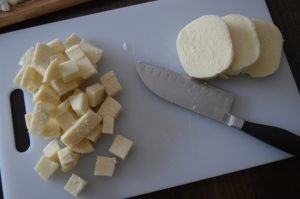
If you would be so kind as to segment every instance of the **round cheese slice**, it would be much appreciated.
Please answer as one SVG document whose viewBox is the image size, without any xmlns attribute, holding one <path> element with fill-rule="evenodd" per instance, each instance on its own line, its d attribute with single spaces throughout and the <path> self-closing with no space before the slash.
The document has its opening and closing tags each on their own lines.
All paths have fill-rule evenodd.
<svg viewBox="0 0 300 199">
<path fill-rule="evenodd" d="M 272 23 L 266 21 L 252 20 L 254 24 L 260 41 L 261 47 L 261 51 L 260 56 L 256 62 L 244 71 L 251 76 L 256 78 L 269 76 L 270 75 L 276 72 L 279 67 L 281 58 L 283 42 L 283 38 L 281 33 L 279 29 Z"/>
<path fill-rule="evenodd" d="M 191 22 L 184 27 L 179 33 L 177 39 L 177 52 L 181 63 L 184 69 L 189 76 L 197 78 L 203 78 L 205 79 L 214 77 L 228 69 L 233 59 L 233 46 L 230 35 L 229 31 L 225 23 L 220 17 L 212 15 L 205 15 Z"/>
<path fill-rule="evenodd" d="M 254 25 L 251 20 L 247 17 L 241 15 L 235 14 L 231 14 L 223 17 L 222 18 L 225 22 L 229 30 L 233 44 L 234 48 L 234 58 L 229 70 L 225 73 L 233 75 L 238 74 L 243 70 L 249 66 L 256 62 L 260 54 L 260 44 L 256 30 Z"/>
</svg>

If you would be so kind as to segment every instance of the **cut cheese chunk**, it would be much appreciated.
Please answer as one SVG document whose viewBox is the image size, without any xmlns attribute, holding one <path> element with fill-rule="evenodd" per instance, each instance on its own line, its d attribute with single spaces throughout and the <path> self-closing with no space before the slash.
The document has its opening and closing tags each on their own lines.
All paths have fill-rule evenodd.
<svg viewBox="0 0 300 199">
<path fill-rule="evenodd" d="M 75 61 L 85 56 L 84 52 L 83 52 L 79 46 L 80 45 L 73 45 L 73 46 L 65 50 L 65 52 L 69 58 L 71 60 Z"/>
<path fill-rule="evenodd" d="M 58 169 L 59 165 L 58 163 L 47 158 L 43 155 L 42 155 L 40 159 L 36 165 L 34 169 L 40 176 L 44 181 L 47 181 L 55 172 Z"/>
<path fill-rule="evenodd" d="M 33 65 L 40 74 L 43 75 L 50 62 L 51 49 L 46 45 L 45 44 L 37 43 L 34 53 L 32 63 L 33 61 Z"/>
<path fill-rule="evenodd" d="M 56 120 L 56 119 L 52 117 L 51 116 L 48 120 L 42 133 L 41 136 L 46 139 L 50 139 L 59 138 L 61 135 L 61 130 L 59 124 Z"/>
<path fill-rule="evenodd" d="M 38 101 L 35 105 L 31 120 L 29 132 L 34 134 L 41 135 L 42 135 L 44 129 L 52 111 L 53 111 L 54 107 L 55 106 L 51 104 Z"/>
<path fill-rule="evenodd" d="M 132 141 L 125 137 L 120 135 L 117 135 L 113 142 L 113 143 L 110 148 L 109 151 L 113 154 L 124 160 L 132 147 L 133 143 Z"/>
<path fill-rule="evenodd" d="M 210 78 L 214 77 L 228 69 L 233 59 L 234 52 L 230 34 L 228 29 L 224 21 L 220 18 L 216 16 L 211 15 L 207 15 L 199 18 L 191 22 L 182 29 L 179 33 L 177 39 L 177 51 L 179 58 L 184 70 L 189 76 L 197 78 Z"/>
<path fill-rule="evenodd" d="M 76 197 L 80 196 L 79 195 L 85 187 L 87 185 L 87 181 L 75 174 L 72 174 L 65 186 L 64 185 L 64 190 L 65 190 L 71 194 Z"/>
<path fill-rule="evenodd" d="M 103 54 L 103 50 L 96 47 L 89 43 L 85 41 L 81 41 L 79 45 L 80 47 L 86 55 L 91 62 L 92 64 L 96 64 L 101 58 Z"/>
<path fill-rule="evenodd" d="M 78 65 L 81 75 L 82 79 L 84 79 L 84 80 L 89 78 L 94 75 L 97 74 L 97 71 L 86 56 L 82 57 L 80 59 L 76 60 L 76 64 Z"/>
<path fill-rule="evenodd" d="M 71 109 L 70 107 L 67 111 L 62 113 L 55 116 L 55 118 L 60 127 L 65 131 L 70 128 L 77 119 L 77 117 L 75 113 L 71 110 Z"/>
<path fill-rule="evenodd" d="M 66 147 L 61 149 L 57 152 L 60 164 L 62 168 L 62 171 L 65 172 L 69 171 L 75 167 L 78 164 L 79 158 L 80 157 L 79 154 L 75 153 L 70 149 Z"/>
<path fill-rule="evenodd" d="M 96 176 L 113 176 L 114 170 L 115 170 L 115 166 L 117 162 L 116 158 L 107 157 L 101 156 L 97 156 L 95 167 L 94 174 Z"/>
<path fill-rule="evenodd" d="M 26 113 L 25 116 L 25 122 L 27 129 L 30 129 L 31 120 L 32 116 L 32 113 Z"/>
<path fill-rule="evenodd" d="M 53 139 L 52 141 L 47 144 L 47 145 L 43 150 L 43 152 L 45 156 L 46 157 L 51 160 L 57 162 L 59 161 L 57 153 L 61 148 L 57 140 L 58 139 Z"/>
<path fill-rule="evenodd" d="M 256 30 L 254 25 L 249 18 L 241 15 L 231 14 L 226 16 L 222 17 L 226 24 L 229 30 L 233 44 L 234 50 L 234 58 L 232 63 L 227 73 L 233 74 L 237 74 L 246 68 L 254 63 L 258 58 L 260 54 L 260 43 L 257 35 Z"/>
<path fill-rule="evenodd" d="M 252 77 L 259 78 L 268 76 L 274 73 L 278 70 L 280 64 L 282 51 L 283 42 L 283 38 L 281 33 L 280 31 L 273 23 L 265 21 L 253 20 L 261 45 L 261 52 L 260 56 L 256 62 L 244 71 Z"/>
<path fill-rule="evenodd" d="M 48 103 L 55 105 L 58 104 L 58 103 L 60 99 L 59 95 L 53 89 L 46 85 L 42 85 L 34 95 L 33 97 L 33 101 L 35 102 L 40 101 Z"/>
<path fill-rule="evenodd" d="M 97 125 L 86 137 L 86 138 L 94 143 L 95 143 L 100 139 L 102 130 L 102 125 L 101 123 Z"/>
<path fill-rule="evenodd" d="M 96 83 L 86 88 L 86 93 L 88 100 L 89 104 L 91 107 L 95 107 L 104 101 L 104 100 L 106 96 L 104 86 L 98 83 Z"/>
<path fill-rule="evenodd" d="M 56 80 L 51 81 L 51 85 L 54 90 L 61 96 L 75 89 L 79 86 L 78 82 L 74 80 L 66 83 L 62 81 L 64 80 L 60 79 L 56 79 Z"/>
<path fill-rule="evenodd" d="M 27 65 L 32 65 L 33 63 L 33 56 L 35 49 L 36 48 L 32 47 L 28 49 L 22 57 L 19 62 L 19 66 L 20 65 L 24 67 L 29 66 Z"/>
<path fill-rule="evenodd" d="M 75 146 L 84 138 L 88 135 L 93 128 L 94 128 L 101 122 L 102 118 L 97 114 L 91 110 L 89 110 L 75 122 L 62 136 L 61 139 L 64 144 L 71 148 Z"/>
<path fill-rule="evenodd" d="M 103 122 L 102 133 L 105 134 L 113 134 L 114 132 L 114 118 L 112 117 L 105 117 L 103 118 Z"/>
<path fill-rule="evenodd" d="M 122 90 L 122 88 L 118 80 L 113 71 L 111 71 L 105 74 L 100 78 L 100 82 L 104 85 L 105 90 L 108 95 L 113 97 L 120 93 Z"/>
<path fill-rule="evenodd" d="M 68 48 L 72 46 L 80 43 L 81 41 L 81 39 L 74 33 L 73 33 L 65 40 L 64 44 L 66 48 Z"/>
<path fill-rule="evenodd" d="M 53 80 L 61 78 L 60 68 L 59 67 L 59 63 L 58 59 L 53 59 L 55 60 L 51 61 L 44 74 L 43 81 L 43 83 L 49 83 Z"/>
<path fill-rule="evenodd" d="M 63 53 L 58 53 L 60 54 L 55 54 L 50 56 L 50 63 L 56 59 L 57 59 L 58 64 L 62 63 L 68 60 L 67 56 Z"/>
<path fill-rule="evenodd" d="M 24 70 L 24 72 L 22 76 L 22 78 L 20 82 L 20 86 L 25 89 L 30 90 L 31 86 L 32 86 L 32 82 L 35 77 L 37 73 L 36 69 L 30 66 L 27 66 Z"/>
<path fill-rule="evenodd" d="M 69 97 L 69 100 L 72 108 L 77 115 L 82 115 L 87 112 L 87 111 L 89 108 L 87 96 L 86 97 L 85 93 L 81 92 L 82 93 L 79 93 L 75 95 Z"/>
<path fill-rule="evenodd" d="M 90 153 L 95 151 L 94 147 L 93 146 L 88 139 L 83 139 L 83 140 L 79 142 L 76 146 L 72 147 L 71 150 L 77 153 L 82 154 Z"/>
<path fill-rule="evenodd" d="M 18 72 L 13 81 L 15 85 L 22 86 L 20 85 L 21 83 L 21 82 L 24 72 L 27 67 L 26 66 L 22 66 L 20 70 Z"/>
<path fill-rule="evenodd" d="M 116 100 L 109 96 L 108 96 L 102 104 L 99 109 L 97 113 L 101 116 L 104 117 L 114 117 L 112 118 L 116 119 L 120 113 L 122 109 L 122 107 Z"/>
<path fill-rule="evenodd" d="M 69 60 L 71 61 L 62 62 L 64 63 L 59 64 L 59 67 L 63 81 L 65 82 L 69 82 L 78 78 L 81 76 L 80 73 L 79 69 L 75 61 Z"/>
<path fill-rule="evenodd" d="M 52 55 L 54 54 L 63 53 L 65 51 L 65 47 L 63 43 L 63 42 L 58 39 L 55 39 L 51 41 L 46 44 L 50 47 L 50 51 Z"/>
<path fill-rule="evenodd" d="M 42 85 L 43 76 L 38 73 L 36 73 L 36 74 L 31 83 L 30 82 L 30 87 L 29 91 L 32 93 L 35 93 Z"/>
</svg>

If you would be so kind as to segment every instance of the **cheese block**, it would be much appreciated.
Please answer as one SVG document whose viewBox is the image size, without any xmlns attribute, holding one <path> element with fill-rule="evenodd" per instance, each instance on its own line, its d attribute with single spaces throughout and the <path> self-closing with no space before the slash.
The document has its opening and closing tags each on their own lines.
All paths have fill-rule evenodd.
<svg viewBox="0 0 300 199">
<path fill-rule="evenodd" d="M 104 85 L 105 90 L 108 95 L 113 97 L 119 94 L 122 90 L 121 84 L 119 82 L 113 71 L 111 71 L 105 74 L 100 78 L 100 82 Z"/>
<path fill-rule="evenodd" d="M 61 78 L 61 75 L 59 65 L 60 64 L 58 60 L 58 59 L 62 59 L 61 58 L 57 58 L 57 59 L 52 60 L 46 70 L 43 77 L 43 83 L 49 83 L 53 80 L 55 80 Z"/>
<path fill-rule="evenodd" d="M 80 45 L 74 45 L 70 47 L 65 50 L 66 55 L 70 58 L 68 59 L 75 61 L 85 56 L 84 52 L 83 52 L 79 46 Z"/>
<path fill-rule="evenodd" d="M 50 51 L 52 55 L 60 53 L 63 53 L 65 51 L 65 47 L 63 43 L 63 42 L 56 38 L 56 39 L 53 40 L 47 43 L 47 44 L 50 48 Z"/>
<path fill-rule="evenodd" d="M 113 134 L 114 132 L 114 118 L 112 117 L 104 117 L 103 120 L 102 133 L 105 134 Z"/>
<path fill-rule="evenodd" d="M 87 181 L 75 174 L 72 174 L 65 186 L 64 185 L 64 190 L 65 190 L 71 194 L 75 197 L 79 197 L 78 196 L 86 186 L 87 185 Z"/>
<path fill-rule="evenodd" d="M 78 163 L 79 159 L 79 154 L 75 153 L 70 149 L 68 147 L 64 147 L 57 152 L 59 161 L 62 168 L 62 171 L 65 172 L 72 170 Z"/>
<path fill-rule="evenodd" d="M 222 18 L 225 22 L 229 30 L 233 44 L 234 50 L 234 56 L 233 61 L 228 71 L 225 72 L 228 74 L 238 74 L 246 68 L 253 64 L 258 58 L 260 54 L 260 42 L 257 35 L 255 27 L 251 20 L 247 17 L 241 15 L 235 14 L 231 14 L 223 17 Z"/>
<path fill-rule="evenodd" d="M 37 73 L 36 69 L 31 66 L 27 66 L 24 70 L 20 83 L 20 86 L 25 89 L 30 90 L 31 86 L 32 86 L 32 82 L 35 77 Z"/>
<path fill-rule="evenodd" d="M 22 66 L 16 75 L 13 81 L 14 83 L 15 84 L 19 86 L 20 86 L 23 75 L 26 68 L 26 66 Z"/>
<path fill-rule="evenodd" d="M 22 57 L 19 62 L 19 66 L 20 65 L 24 67 L 30 65 L 34 64 L 33 63 L 33 56 L 35 49 L 36 48 L 32 47 L 28 49 Z"/>
<path fill-rule="evenodd" d="M 265 21 L 256 20 L 252 20 L 256 28 L 257 33 L 261 44 L 261 51 L 260 55 L 258 59 L 255 63 L 245 70 L 245 74 L 246 73 L 252 77 L 258 78 L 265 77 L 271 75 L 277 71 L 280 65 L 281 57 L 282 53 L 283 39 L 282 35 L 280 31 L 273 23 Z"/>
<path fill-rule="evenodd" d="M 59 167 L 59 165 L 58 163 L 47 158 L 43 155 L 42 155 L 35 167 L 34 169 L 43 180 L 46 181 L 56 172 Z"/>
<path fill-rule="evenodd" d="M 37 43 L 35 49 L 33 56 L 33 61 L 32 59 L 33 65 L 40 74 L 43 75 L 50 62 L 51 49 L 45 44 Z"/>
<path fill-rule="evenodd" d="M 69 101 L 71 105 L 72 108 L 77 115 L 82 115 L 87 112 L 88 108 L 89 110 L 88 100 L 86 94 L 82 92 L 79 93 L 75 95 L 73 95 L 69 97 Z"/>
<path fill-rule="evenodd" d="M 188 24 L 179 32 L 176 43 L 177 51 L 180 61 L 186 73 L 190 76 L 196 78 L 200 78 L 205 79 L 212 78 L 222 73 L 228 69 L 232 62 L 234 54 L 234 51 L 230 33 L 224 21 L 220 17 L 212 15 L 205 15 L 193 21 Z"/>
<path fill-rule="evenodd" d="M 60 97 L 52 88 L 46 85 L 42 85 L 34 95 L 33 98 L 33 102 L 41 101 L 44 102 L 49 103 L 55 105 L 59 103 Z"/>
<path fill-rule="evenodd" d="M 104 117 L 111 117 L 115 119 L 116 119 L 122 110 L 122 106 L 113 98 L 109 96 L 108 96 L 102 104 L 99 109 L 97 113 L 101 116 Z"/>
<path fill-rule="evenodd" d="M 57 153 L 61 148 L 57 140 L 58 139 L 53 139 L 52 141 L 47 144 L 47 145 L 43 150 L 43 152 L 45 156 L 46 157 L 51 160 L 57 162 L 59 161 Z"/>
<path fill-rule="evenodd" d="M 100 116 L 91 110 L 88 110 L 85 114 L 78 119 L 62 136 L 61 139 L 63 143 L 67 146 L 71 148 L 75 146 L 90 133 L 90 131 L 94 128 L 100 123 L 102 119 L 101 116 Z"/>
<path fill-rule="evenodd" d="M 102 125 L 101 123 L 99 124 L 93 129 L 92 130 L 86 137 L 86 138 L 94 143 L 95 143 L 100 139 L 102 130 Z"/>
<path fill-rule="evenodd" d="M 86 56 L 84 56 L 82 57 L 77 60 L 76 59 L 76 63 L 78 66 L 81 74 L 81 78 L 85 80 L 89 78 L 98 73 L 94 66 L 93 66 L 89 60 Z"/>
<path fill-rule="evenodd" d="M 58 64 L 62 63 L 68 60 L 67 56 L 63 53 L 59 53 L 57 54 L 51 55 L 50 58 L 50 63 L 56 59 L 57 59 Z"/>
<path fill-rule="evenodd" d="M 62 127 L 63 131 L 65 131 L 70 128 L 77 119 L 77 117 L 75 113 L 70 109 L 72 108 L 69 108 L 66 112 L 56 115 L 55 118 L 61 129 Z"/>
<path fill-rule="evenodd" d="M 60 96 L 61 96 L 75 89 L 79 86 L 79 83 L 75 80 L 65 83 L 67 82 L 65 82 L 60 78 L 55 80 L 54 80 L 50 83 L 52 87 L 59 95 Z"/>
<path fill-rule="evenodd" d="M 81 154 L 85 154 L 90 153 L 95 151 L 94 147 L 93 146 L 88 139 L 83 139 L 83 140 L 78 143 L 78 144 L 71 148 L 71 150 L 77 153 Z"/>
<path fill-rule="evenodd" d="M 54 105 L 52 104 L 42 102 L 38 101 L 35 105 L 31 120 L 29 132 L 33 134 L 40 135 L 42 135 L 43 132 L 50 115 L 54 108 Z"/>
<path fill-rule="evenodd" d="M 59 64 L 59 68 L 62 78 L 64 82 L 69 82 L 73 80 L 75 80 L 80 77 L 81 77 L 79 69 L 75 61 L 70 60 Z"/>
<path fill-rule="evenodd" d="M 55 118 L 51 117 L 50 117 L 47 122 L 43 131 L 41 135 L 41 137 L 46 138 L 44 139 L 49 139 L 60 138 L 61 134 L 61 131 L 59 123 L 57 122 Z"/>
<path fill-rule="evenodd" d="M 92 85 L 87 87 L 86 89 L 86 93 L 88 100 L 88 102 L 91 107 L 95 107 L 102 103 L 104 100 L 106 96 L 106 95 L 105 91 L 104 86 L 99 83 L 96 83 Z"/>
<path fill-rule="evenodd" d="M 103 50 L 96 47 L 89 43 L 85 41 L 81 41 L 79 45 L 79 46 L 83 51 L 88 58 L 92 64 L 96 64 L 101 59 L 103 54 Z"/>
<path fill-rule="evenodd" d="M 94 175 L 97 176 L 109 176 L 109 177 L 113 176 L 114 170 L 115 170 L 115 166 L 117 162 L 116 158 L 101 156 L 97 156 L 96 162 L 95 165 Z"/>
<path fill-rule="evenodd" d="M 64 44 L 66 48 L 68 48 L 72 46 L 80 43 L 81 41 L 81 39 L 74 33 L 73 33 L 65 40 Z"/>
<path fill-rule="evenodd" d="M 110 148 L 109 151 L 113 154 L 124 160 L 132 147 L 133 143 L 131 140 L 123 136 L 119 135 L 117 135 L 113 142 L 113 143 Z"/>
<path fill-rule="evenodd" d="M 34 78 L 33 78 L 30 84 L 30 86 L 29 90 L 32 94 L 36 92 L 42 85 L 43 76 L 38 73 L 37 72 Z"/>
</svg>

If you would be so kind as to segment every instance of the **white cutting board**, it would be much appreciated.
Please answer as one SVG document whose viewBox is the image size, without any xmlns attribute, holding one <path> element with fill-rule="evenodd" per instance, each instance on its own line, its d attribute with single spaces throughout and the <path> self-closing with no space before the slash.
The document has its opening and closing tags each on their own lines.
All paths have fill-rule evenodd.
<svg viewBox="0 0 300 199">
<path fill-rule="evenodd" d="M 41 151 L 47 142 L 31 135 L 31 146 L 27 152 L 21 154 L 15 150 L 9 101 L 9 93 L 16 88 L 11 82 L 19 68 L 17 64 L 24 51 L 37 42 L 46 42 L 58 37 L 63 39 L 73 32 L 105 50 L 104 58 L 101 62 L 100 73 L 113 69 L 122 83 L 125 91 L 117 98 L 125 108 L 117 122 L 116 131 L 134 140 L 135 144 L 126 162 L 119 160 L 114 178 L 94 177 L 93 172 L 96 155 L 106 155 L 114 136 L 105 136 L 100 142 L 95 153 L 82 157 L 79 166 L 73 171 L 88 180 L 89 184 L 82 194 L 82 198 L 123 198 L 203 179 L 271 162 L 289 157 L 289 155 L 265 144 L 239 131 L 222 125 L 168 103 L 149 92 L 141 82 L 135 70 L 135 60 L 142 60 L 151 63 L 164 66 L 183 73 L 176 52 L 175 43 L 178 31 L 190 21 L 202 15 L 209 14 L 223 15 L 231 13 L 240 13 L 253 18 L 271 20 L 268 10 L 263 0 L 164 0 L 126 8 L 105 12 L 45 25 L 0 35 L 0 87 L 1 91 L 0 106 L 2 110 L 0 117 L 0 165 L 5 199 L 30 198 L 73 198 L 62 189 L 71 173 L 55 175 L 46 183 L 32 170 L 41 155 Z M 239 77 L 228 80 L 215 80 L 209 82 L 237 94 L 232 113 L 250 120 L 279 126 L 300 134 L 300 98 L 285 57 L 283 56 L 281 67 L 276 74 L 268 78 L 256 80 L 246 77 Z M 31 97 L 25 92 L 27 110 L 32 111 Z M 123 42 L 127 42 L 128 50 L 123 50 Z"/>
</svg>

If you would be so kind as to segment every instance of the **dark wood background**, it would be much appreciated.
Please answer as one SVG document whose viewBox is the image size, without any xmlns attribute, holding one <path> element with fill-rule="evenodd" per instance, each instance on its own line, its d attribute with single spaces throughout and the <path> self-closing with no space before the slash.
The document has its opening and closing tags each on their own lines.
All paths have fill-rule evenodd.
<svg viewBox="0 0 300 199">
<path fill-rule="evenodd" d="M 288 199 L 300 199 L 300 160 L 295 158 L 289 159 L 233 173 L 204 180 L 143 195 L 134 197 L 135 199 L 166 198 L 182 198 L 191 199 L 195 198 L 212 199 L 273 199 L 279 198 Z M 300 87 L 300 0 L 266 0 L 268 6 L 275 24 L 279 27 L 283 34 L 285 41 L 284 46 L 284 50 L 286 54 L 298 87 Z M 148 0 L 104 0 L 100 1 L 95 1 L 54 13 L 5 28 L 0 29 L 0 33 L 7 32 L 37 25 L 61 20 L 93 13 L 146 2 Z"/>
</svg>

